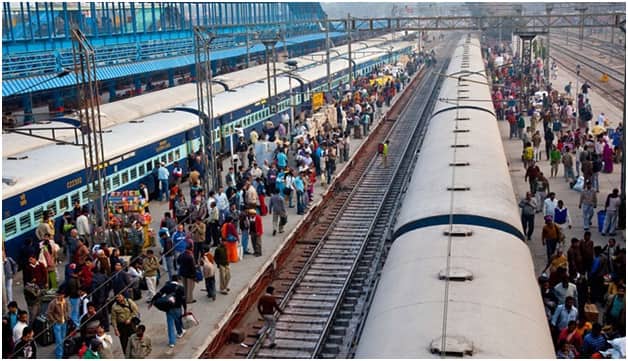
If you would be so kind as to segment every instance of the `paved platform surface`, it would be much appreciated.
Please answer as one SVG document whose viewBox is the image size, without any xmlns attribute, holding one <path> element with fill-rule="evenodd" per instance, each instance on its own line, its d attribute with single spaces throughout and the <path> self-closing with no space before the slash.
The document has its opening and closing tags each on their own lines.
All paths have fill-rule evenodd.
<svg viewBox="0 0 628 361">
<path fill-rule="evenodd" d="M 542 159 L 538 164 L 541 170 L 548 178 L 550 185 L 550 190 L 555 193 L 558 200 L 563 200 L 569 211 L 572 222 L 572 229 L 567 229 L 565 233 L 567 243 L 573 236 L 582 239 L 584 234 L 582 210 L 578 208 L 580 193 L 571 189 L 565 180 L 562 166 L 561 164 L 557 178 L 549 178 L 550 170 L 550 164 L 544 151 L 543 140 L 542 147 Z M 499 125 L 510 172 L 516 199 L 520 200 L 529 189 L 528 183 L 524 181 L 525 170 L 521 159 L 522 143 L 519 139 L 509 139 L 509 124 L 505 121 L 499 121 Z M 598 204 L 591 229 L 592 237 L 596 245 L 605 246 L 609 237 L 604 237 L 598 232 L 597 211 L 603 209 L 606 198 L 613 188 L 621 189 L 621 164 L 614 164 L 613 173 L 599 173 L 600 191 L 597 196 Z M 540 275 L 547 264 L 545 248 L 542 244 L 541 235 L 544 224 L 543 216 L 540 212 L 535 218 L 535 230 L 531 240 L 528 244 L 534 261 L 536 276 Z M 594 122 L 600 112 L 604 112 L 609 119 L 611 127 L 615 128 L 622 120 L 622 110 L 615 107 L 602 96 L 596 92 L 594 83 L 594 88 L 588 92 L 592 106 Z M 558 79 L 552 81 L 553 87 L 561 92 L 566 84 L 571 80 L 575 90 L 576 78 L 575 74 L 566 69 L 559 67 Z M 626 247 L 625 230 L 617 231 L 615 238 L 621 247 Z M 566 251 L 570 244 L 566 244 L 565 251 Z"/>
<path fill-rule="evenodd" d="M 177 340 L 176 346 L 172 349 L 168 347 L 166 319 L 165 313 L 154 308 L 148 309 L 146 300 L 137 300 L 140 310 L 142 323 L 147 327 L 146 335 L 151 338 L 153 350 L 149 358 L 197 358 L 202 354 L 221 326 L 226 321 L 225 317 L 234 309 L 240 299 L 248 293 L 248 289 L 257 274 L 263 270 L 268 262 L 272 262 L 274 253 L 280 249 L 291 233 L 306 215 L 296 215 L 296 208 L 288 208 L 288 222 L 283 233 L 272 237 L 272 215 L 263 216 L 264 235 L 262 239 L 262 256 L 245 255 L 243 260 L 231 265 L 231 277 L 230 286 L 231 292 L 227 295 L 217 293 L 216 301 L 211 301 L 201 289 L 205 289 L 204 282 L 197 283 L 194 290 L 194 297 L 198 302 L 188 305 L 188 310 L 194 313 L 201 324 L 187 331 L 183 338 Z M 159 224 L 163 215 L 168 209 L 168 202 L 151 201 L 149 207 L 153 218 L 151 227 L 155 230 L 159 230 Z M 19 272 L 14 282 L 14 296 L 21 308 L 27 309 L 23 294 L 22 272 Z M 318 204 L 329 185 L 321 186 L 320 181 L 316 183 L 312 205 Z M 54 358 L 54 345 L 44 347 L 38 347 L 38 357 L 43 358 Z M 124 358 L 118 337 L 110 330 L 114 340 L 114 358 Z M 361 139 L 351 139 L 350 148 L 350 159 L 364 141 L 365 137 Z M 337 162 L 336 176 L 350 163 L 348 162 Z M 64 264 L 57 266 L 57 273 L 61 284 L 64 272 Z M 186 181 L 182 187 L 184 194 L 189 196 L 189 187 Z M 223 169 L 228 170 L 230 161 L 224 160 Z M 389 107 L 384 106 L 382 114 L 386 114 Z M 160 274 L 167 275 L 163 265 Z M 375 127 L 382 119 L 375 119 Z M 391 105 L 398 100 L 398 93 Z M 290 158 L 289 165 L 294 161 Z M 252 251 L 252 246 L 249 241 L 249 246 Z M 226 173 L 221 175 L 223 180 Z M 216 276 L 217 287 L 219 281 Z"/>
</svg>

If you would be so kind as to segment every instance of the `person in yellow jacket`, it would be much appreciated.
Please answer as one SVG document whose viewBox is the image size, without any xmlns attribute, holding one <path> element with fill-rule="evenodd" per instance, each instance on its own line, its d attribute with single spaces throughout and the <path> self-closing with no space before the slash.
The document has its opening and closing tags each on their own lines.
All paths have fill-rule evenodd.
<svg viewBox="0 0 628 361">
<path fill-rule="evenodd" d="M 382 158 L 383 156 L 383 164 L 386 169 L 388 166 L 388 161 L 387 161 L 389 150 L 389 145 L 390 141 L 388 140 L 387 139 L 383 145 Z"/>
</svg>

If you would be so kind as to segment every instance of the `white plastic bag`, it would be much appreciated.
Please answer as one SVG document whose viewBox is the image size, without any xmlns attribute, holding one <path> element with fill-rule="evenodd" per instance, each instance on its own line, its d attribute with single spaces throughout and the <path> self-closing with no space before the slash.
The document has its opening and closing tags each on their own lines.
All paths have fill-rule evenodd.
<svg viewBox="0 0 628 361">
<path fill-rule="evenodd" d="M 183 314 L 182 319 L 182 325 L 184 329 L 189 329 L 195 326 L 199 326 L 199 322 L 193 314 L 192 312 L 187 312 Z"/>
<path fill-rule="evenodd" d="M 579 176 L 577 179 L 575 184 L 572 189 L 578 192 L 582 192 L 584 185 L 584 178 L 583 176 Z"/>
</svg>

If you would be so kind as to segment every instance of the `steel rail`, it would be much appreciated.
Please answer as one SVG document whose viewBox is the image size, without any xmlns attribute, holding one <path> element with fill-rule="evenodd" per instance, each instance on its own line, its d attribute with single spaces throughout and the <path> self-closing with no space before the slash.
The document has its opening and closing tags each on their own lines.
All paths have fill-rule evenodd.
<svg viewBox="0 0 628 361">
<path fill-rule="evenodd" d="M 283 309 L 285 308 L 297 289 L 303 281 L 311 267 L 318 257 L 319 254 L 331 234 L 335 229 L 335 225 L 339 223 L 344 213 L 351 203 L 352 200 L 355 200 L 354 196 L 360 189 L 359 185 L 369 176 L 369 171 L 375 163 L 377 158 L 373 158 L 368 164 L 358 180 L 355 186 L 347 197 L 340 209 L 333 219 L 323 235 L 317 243 L 316 247 L 312 251 L 303 267 L 284 295 L 278 306 Z M 262 334 L 251 348 L 246 358 L 252 358 L 256 356 L 265 341 L 266 332 L 262 328 Z M 417 76 L 423 77 L 423 70 Z"/>
<path fill-rule="evenodd" d="M 600 62 L 591 58 L 581 55 L 575 52 L 570 51 L 569 49 L 557 44 L 552 44 L 552 48 L 559 51 L 560 53 L 568 55 L 572 57 L 579 62 L 588 65 L 590 69 L 596 71 L 601 73 L 599 74 L 607 74 L 610 78 L 623 84 L 626 75 L 612 68 L 608 65 Z"/>
</svg>

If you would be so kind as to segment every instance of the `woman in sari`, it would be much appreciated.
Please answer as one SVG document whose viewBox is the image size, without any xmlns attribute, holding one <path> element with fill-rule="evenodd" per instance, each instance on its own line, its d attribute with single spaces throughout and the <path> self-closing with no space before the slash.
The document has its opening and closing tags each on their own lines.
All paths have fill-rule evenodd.
<svg viewBox="0 0 628 361">
<path fill-rule="evenodd" d="M 612 173 L 613 171 L 613 151 L 607 141 L 604 141 L 603 154 L 604 170 L 603 168 L 604 173 Z"/>
</svg>

